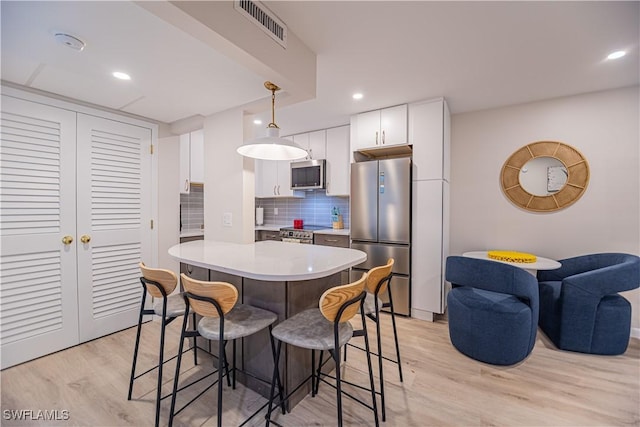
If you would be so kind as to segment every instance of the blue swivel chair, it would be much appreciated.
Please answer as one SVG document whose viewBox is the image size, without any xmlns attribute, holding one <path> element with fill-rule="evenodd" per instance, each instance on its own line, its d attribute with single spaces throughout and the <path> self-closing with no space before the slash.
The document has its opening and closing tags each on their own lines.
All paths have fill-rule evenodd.
<svg viewBox="0 0 640 427">
<path fill-rule="evenodd" d="M 539 325 L 542 330 L 559 349 L 585 353 L 605 355 L 617 355 L 625 352 L 629 342 L 631 319 L 631 304 L 617 292 L 632 290 L 640 286 L 640 258 L 634 255 L 618 253 L 602 253 L 581 256 L 560 260 L 562 264 L 560 269 L 538 272 L 540 300 L 540 314 Z"/>
<path fill-rule="evenodd" d="M 452 283 L 452 288 L 447 297 L 449 330 L 451 342 L 460 352 L 476 360 L 495 365 L 512 365 L 525 359 L 531 352 L 535 344 L 539 312 L 538 285 L 535 277 L 521 268 L 493 261 L 456 256 L 449 256 L 446 263 L 446 280 Z"/>
</svg>

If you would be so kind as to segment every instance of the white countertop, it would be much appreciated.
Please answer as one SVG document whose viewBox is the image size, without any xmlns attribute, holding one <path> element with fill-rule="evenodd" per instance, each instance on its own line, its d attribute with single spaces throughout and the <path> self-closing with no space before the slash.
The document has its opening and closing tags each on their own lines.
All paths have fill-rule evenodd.
<svg viewBox="0 0 640 427">
<path fill-rule="evenodd" d="M 330 227 L 325 228 L 327 229 L 314 230 L 314 233 L 322 234 L 343 235 L 350 235 L 350 229 L 334 229 Z M 256 225 L 255 228 L 256 231 L 264 230 L 269 231 L 278 231 L 282 228 L 287 227 L 292 227 L 292 224 L 281 224 L 279 225 L 259 225 L 261 226 Z"/>
<path fill-rule="evenodd" d="M 367 257 L 364 252 L 353 249 L 272 241 L 264 241 L 246 244 L 242 244 L 204 240 L 179 244 L 171 247 L 168 252 L 170 256 L 181 262 L 205 268 L 248 278 L 267 281 L 294 281 L 315 279 L 328 276 L 349 268 L 365 261 Z"/>
<path fill-rule="evenodd" d="M 561 267 L 561 263 L 557 261 L 550 259 L 540 257 L 536 255 L 537 260 L 533 263 L 519 263 L 496 260 L 492 259 L 488 257 L 488 251 L 473 251 L 463 253 L 463 256 L 472 258 L 483 259 L 492 261 L 499 262 L 522 268 L 526 270 L 551 270 L 556 269 Z"/>
<path fill-rule="evenodd" d="M 339 229 L 327 228 L 329 229 L 316 230 L 313 232 L 318 234 L 335 235 L 342 235 L 349 236 L 350 234 L 350 229 Z"/>
<path fill-rule="evenodd" d="M 179 237 L 187 237 L 204 236 L 204 230 L 200 229 L 185 229 L 180 232 Z"/>
<path fill-rule="evenodd" d="M 271 224 L 273 225 L 256 225 L 255 228 L 256 231 L 264 230 L 269 231 L 279 231 L 280 229 L 281 228 L 286 227 L 290 227 L 291 225 L 292 224 L 287 224 L 275 225 Z"/>
</svg>

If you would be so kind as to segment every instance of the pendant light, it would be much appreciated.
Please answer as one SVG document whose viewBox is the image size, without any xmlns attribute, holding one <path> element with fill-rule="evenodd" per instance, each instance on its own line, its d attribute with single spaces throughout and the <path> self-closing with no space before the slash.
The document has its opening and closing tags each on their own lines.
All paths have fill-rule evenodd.
<svg viewBox="0 0 640 427">
<path fill-rule="evenodd" d="M 295 160 L 304 158 L 308 155 L 307 151 L 300 147 L 291 140 L 279 137 L 279 128 L 275 123 L 275 92 L 281 89 L 276 85 L 268 81 L 264 83 L 265 88 L 272 92 L 271 103 L 272 119 L 267 128 L 267 136 L 246 141 L 242 146 L 237 149 L 238 154 L 256 159 L 269 160 Z"/>
</svg>

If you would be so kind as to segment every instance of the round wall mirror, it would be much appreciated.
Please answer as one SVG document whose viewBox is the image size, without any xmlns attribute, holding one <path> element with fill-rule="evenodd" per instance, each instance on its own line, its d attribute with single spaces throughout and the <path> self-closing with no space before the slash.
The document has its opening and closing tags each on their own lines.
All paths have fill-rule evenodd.
<svg viewBox="0 0 640 427">
<path fill-rule="evenodd" d="M 586 189 L 589 178 L 589 166 L 584 156 L 574 148 L 564 143 L 552 141 L 538 141 L 525 146 L 513 153 L 505 163 L 502 170 L 501 179 L 502 188 L 506 196 L 516 205 L 527 210 L 539 212 L 546 212 L 558 210 L 567 207 L 579 199 Z"/>
</svg>

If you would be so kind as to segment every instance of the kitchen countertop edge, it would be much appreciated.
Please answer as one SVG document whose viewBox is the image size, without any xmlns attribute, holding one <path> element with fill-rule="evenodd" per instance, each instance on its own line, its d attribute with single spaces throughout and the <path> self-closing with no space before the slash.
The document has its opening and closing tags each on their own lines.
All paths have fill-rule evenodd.
<svg viewBox="0 0 640 427">
<path fill-rule="evenodd" d="M 322 234 L 337 235 L 346 235 L 346 236 L 350 235 L 350 229 L 346 228 L 342 229 L 334 229 L 329 227 L 325 229 L 315 230 L 314 229 L 314 233 Z M 278 231 L 282 228 L 287 227 L 291 227 L 291 224 L 272 225 L 266 224 L 268 225 L 255 225 L 255 231 Z"/>
</svg>

